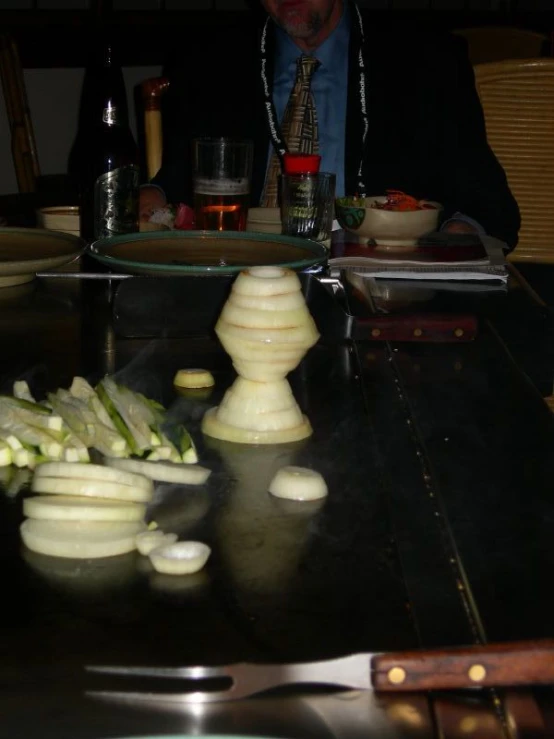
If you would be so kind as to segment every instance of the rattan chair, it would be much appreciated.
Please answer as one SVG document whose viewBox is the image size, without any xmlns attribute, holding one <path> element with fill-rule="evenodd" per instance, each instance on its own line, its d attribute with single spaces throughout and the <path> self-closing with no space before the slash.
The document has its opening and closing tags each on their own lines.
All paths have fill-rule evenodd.
<svg viewBox="0 0 554 739">
<path fill-rule="evenodd" d="M 35 192 L 40 171 L 36 146 L 31 117 L 28 104 L 24 79 L 17 44 L 11 36 L 3 34 L 0 38 L 0 73 L 11 139 L 11 149 L 19 192 Z"/>
<path fill-rule="evenodd" d="M 473 65 L 509 59 L 532 58 L 550 55 L 549 41 L 546 35 L 532 30 L 510 27 L 502 27 L 490 26 L 459 29 L 454 32 L 467 40 L 469 58 Z"/>
<path fill-rule="evenodd" d="M 475 66 L 476 84 L 484 112 L 489 143 L 504 168 L 512 191 L 520 207 L 522 222 L 518 245 L 510 257 L 512 261 L 525 261 L 545 263 L 554 263 L 554 59 L 511 60 Z"/>
</svg>

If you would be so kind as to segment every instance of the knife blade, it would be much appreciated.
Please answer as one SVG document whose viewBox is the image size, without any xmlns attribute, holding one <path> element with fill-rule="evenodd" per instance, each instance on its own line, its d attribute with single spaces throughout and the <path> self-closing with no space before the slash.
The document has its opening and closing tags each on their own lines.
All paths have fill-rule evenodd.
<svg viewBox="0 0 554 739">
<path fill-rule="evenodd" d="M 191 690 L 182 693 L 156 692 L 88 691 L 89 695 L 134 700 L 166 701 L 183 704 L 204 703 L 242 699 L 278 686 L 308 684 L 360 690 L 395 691 L 443 690 L 511 686 L 523 686 L 554 683 L 554 639 L 448 648 L 381 653 L 359 653 L 321 661 L 277 664 L 241 663 L 224 666 L 164 667 L 91 665 L 85 667 L 87 672 L 137 678 L 182 679 Z M 222 690 L 203 690 L 207 681 L 224 678 L 230 684 Z"/>
</svg>

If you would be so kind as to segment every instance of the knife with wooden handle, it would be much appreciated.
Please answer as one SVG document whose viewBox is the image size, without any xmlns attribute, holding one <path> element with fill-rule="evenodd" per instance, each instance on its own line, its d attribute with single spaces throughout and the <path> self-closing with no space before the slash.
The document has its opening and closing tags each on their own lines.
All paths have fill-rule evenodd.
<svg viewBox="0 0 554 739">
<path fill-rule="evenodd" d="M 153 678 L 183 680 L 183 689 L 189 692 L 89 691 L 89 695 L 103 696 L 113 698 L 165 701 L 180 703 L 203 703 L 241 699 L 279 686 L 305 684 L 334 686 L 349 689 L 387 691 L 422 691 L 547 684 L 554 684 L 554 640 L 544 640 L 428 650 L 419 650 L 376 654 L 362 653 L 327 660 L 303 663 L 273 664 L 241 663 L 219 667 L 177 667 L 87 666 L 86 671 L 130 678 Z M 203 690 L 207 681 L 223 680 L 229 685 L 223 689 Z"/>
</svg>

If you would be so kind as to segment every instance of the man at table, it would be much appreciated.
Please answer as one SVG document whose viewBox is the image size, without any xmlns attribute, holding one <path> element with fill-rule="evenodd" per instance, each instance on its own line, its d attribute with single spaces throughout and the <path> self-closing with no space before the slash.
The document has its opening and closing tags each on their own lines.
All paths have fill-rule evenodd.
<svg viewBox="0 0 554 739">
<path fill-rule="evenodd" d="M 388 189 L 400 189 L 414 196 L 439 201 L 444 205 L 444 229 L 460 232 L 482 230 L 506 242 L 510 249 L 515 246 L 520 222 L 518 208 L 508 186 L 504 172 L 487 143 L 483 116 L 463 40 L 450 35 L 419 30 L 388 29 L 373 22 L 371 12 L 363 14 L 351 0 L 260 0 L 265 12 L 260 34 L 246 22 L 234 33 L 210 40 L 209 51 L 204 38 L 167 72 L 172 82 L 164 107 L 164 151 L 162 168 L 153 182 L 162 189 L 142 188 L 140 213 L 146 218 L 151 208 L 170 202 L 191 202 L 191 140 L 196 136 L 237 136 L 254 140 L 254 162 L 251 205 L 260 203 L 270 154 L 280 141 L 280 122 L 294 83 L 297 57 L 302 54 L 315 56 L 320 61 L 310 83 L 317 113 L 322 170 L 337 174 L 337 195 L 382 194 Z M 207 52 L 214 57 L 203 63 Z"/>
</svg>

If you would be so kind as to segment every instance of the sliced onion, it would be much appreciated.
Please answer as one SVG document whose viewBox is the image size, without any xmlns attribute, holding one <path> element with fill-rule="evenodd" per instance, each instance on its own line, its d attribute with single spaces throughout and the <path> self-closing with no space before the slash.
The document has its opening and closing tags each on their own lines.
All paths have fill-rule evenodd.
<svg viewBox="0 0 554 739">
<path fill-rule="evenodd" d="M 277 430 L 268 430 L 264 431 L 238 428 L 229 424 L 221 422 L 217 415 L 218 408 L 212 408 L 205 413 L 202 423 L 202 432 L 209 436 L 226 441 L 248 444 L 276 444 L 292 442 L 307 438 L 312 434 L 312 429 L 308 419 L 303 415 L 301 424 L 293 428 Z"/>
<path fill-rule="evenodd" d="M 191 574 L 195 573 L 202 569 L 210 556 L 211 550 L 209 546 L 201 542 L 193 541 L 185 541 L 166 545 L 156 548 L 149 553 L 150 560 L 154 568 L 160 573 L 176 575 Z"/>
<path fill-rule="evenodd" d="M 116 468 L 130 471 L 145 475 L 154 480 L 170 483 L 175 483 L 195 485 L 200 485 L 205 483 L 212 471 L 208 469 L 195 464 L 183 464 L 168 462 L 161 462 L 155 461 L 151 462 L 127 458 L 107 458 L 107 464 Z"/>
<path fill-rule="evenodd" d="M 242 399 L 249 399 L 256 398 L 261 401 L 267 399 L 279 399 L 283 404 L 282 408 L 287 405 L 290 398 L 294 398 L 289 382 L 284 379 L 270 383 L 251 381 L 241 377 L 237 377 L 230 389 L 238 397 Z"/>
<path fill-rule="evenodd" d="M 282 379 L 289 372 L 297 366 L 291 362 L 244 362 L 240 360 L 236 360 L 233 364 L 238 374 L 247 379 L 259 382 L 271 382 Z"/>
<path fill-rule="evenodd" d="M 34 472 L 34 477 L 49 477 L 68 478 L 78 480 L 88 480 L 105 481 L 119 483 L 141 488 L 151 493 L 153 488 L 152 481 L 144 476 L 117 470 L 107 466 L 87 463 L 55 462 L 47 462 L 38 464 Z"/>
<path fill-rule="evenodd" d="M 165 533 L 159 529 L 140 532 L 136 536 L 136 545 L 140 554 L 145 556 L 149 555 L 152 550 L 161 546 L 175 543 L 179 537 L 173 533 Z"/>
<path fill-rule="evenodd" d="M 233 291 L 228 298 L 228 302 L 235 306 L 243 308 L 270 311 L 292 310 L 306 306 L 305 299 L 301 291 L 297 291 L 283 294 L 263 296 L 265 295 L 254 296 L 241 294 Z"/>
<path fill-rule="evenodd" d="M 327 486 L 323 477 L 320 473 L 314 470 L 302 467 L 294 466 L 285 466 L 278 470 L 271 482 L 269 486 L 269 492 L 276 497 L 299 501 L 311 501 L 320 499 L 324 497 L 328 494 Z"/>
<path fill-rule="evenodd" d="M 143 521 L 146 511 L 146 505 L 138 503 L 86 497 L 51 495 L 41 495 L 27 498 L 23 501 L 23 512 L 26 517 L 38 519 L 84 521 Z"/>
<path fill-rule="evenodd" d="M 225 394 L 220 406 L 236 413 L 243 413 L 247 415 L 258 414 L 283 410 L 297 405 L 289 385 L 286 381 L 267 383 L 254 382 L 243 378 L 238 378 Z M 256 386 L 268 389 L 267 394 L 257 391 Z M 284 389 L 278 392 L 274 391 L 274 385 Z M 245 385 L 253 390 L 248 395 Z"/>
<path fill-rule="evenodd" d="M 223 331 L 219 331 L 218 336 L 225 350 L 235 358 L 250 361 L 294 362 L 295 367 L 302 358 L 307 348 L 296 344 L 266 343 L 244 340 L 235 336 L 229 336 Z"/>
<path fill-rule="evenodd" d="M 176 374 L 173 381 L 175 386 L 191 389 L 195 389 L 213 387 L 215 383 L 214 377 L 208 370 L 200 369 L 179 369 Z"/>
<path fill-rule="evenodd" d="M 57 495 L 84 496 L 148 503 L 152 498 L 152 493 L 141 488 L 115 482 L 109 482 L 101 480 L 88 480 L 52 477 L 34 477 L 31 487 L 33 492 Z"/>
<path fill-rule="evenodd" d="M 220 315 L 220 320 L 235 326 L 247 328 L 278 329 L 296 328 L 312 321 L 305 305 L 301 308 L 290 310 L 264 310 L 260 308 L 244 308 L 234 305 L 231 301 L 227 301 Z"/>
<path fill-rule="evenodd" d="M 217 335 L 223 333 L 230 337 L 235 337 L 242 340 L 257 341 L 266 344 L 276 343 L 289 345 L 290 344 L 295 344 L 305 348 L 309 347 L 316 343 L 319 337 L 319 333 L 311 316 L 308 314 L 305 322 L 299 325 L 293 327 L 279 328 L 249 328 L 242 326 L 237 326 L 220 318 L 217 323 L 215 329 Z"/>
<path fill-rule="evenodd" d="M 263 267 L 254 267 L 239 273 L 232 287 L 233 292 L 240 294 L 254 296 L 263 296 L 287 294 L 292 292 L 301 291 L 301 285 L 296 273 L 289 269 L 273 266 L 265 266 Z"/>
<path fill-rule="evenodd" d="M 20 531 L 24 544 L 31 550 L 38 553 L 52 556 L 81 559 L 110 557 L 133 551 L 136 547 L 135 539 L 138 532 L 144 529 L 144 524 L 137 522 L 105 521 L 101 522 L 67 521 L 58 521 L 26 519 L 20 527 Z"/>
<path fill-rule="evenodd" d="M 312 432 L 308 419 L 303 416 L 284 378 L 301 360 L 306 351 L 318 341 L 319 333 L 302 296 L 300 282 L 297 275 L 289 269 L 278 267 L 256 267 L 239 274 L 215 327 L 216 334 L 232 360 L 239 377 L 238 384 L 227 391 L 220 406 L 209 410 L 203 418 L 202 429 L 205 434 L 222 440 L 250 444 L 276 444 L 296 441 L 307 438 Z"/>
<path fill-rule="evenodd" d="M 238 428 L 260 431 L 260 432 L 271 431 L 280 431 L 287 429 L 294 428 L 303 424 L 303 416 L 299 408 L 296 403 L 292 406 L 282 410 L 262 413 L 256 412 L 247 413 L 231 409 L 222 404 L 218 408 L 218 420 L 222 423 L 234 426 Z"/>
</svg>

